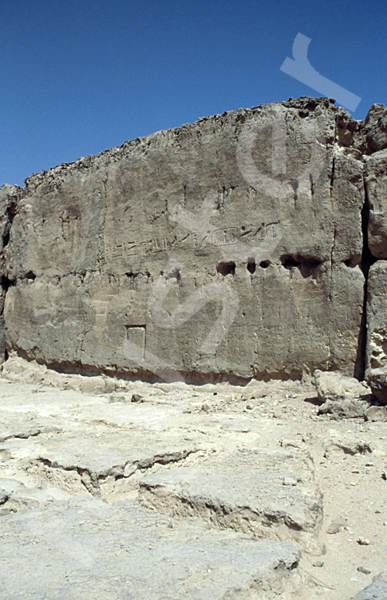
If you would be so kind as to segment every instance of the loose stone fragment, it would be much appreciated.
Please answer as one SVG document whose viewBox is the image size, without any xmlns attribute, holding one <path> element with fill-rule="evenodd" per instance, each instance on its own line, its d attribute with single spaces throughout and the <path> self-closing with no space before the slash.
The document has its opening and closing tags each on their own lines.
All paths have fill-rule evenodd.
<svg viewBox="0 0 387 600">
<path fill-rule="evenodd" d="M 359 537 L 357 541 L 358 544 L 361 545 L 368 545 L 370 544 L 370 540 L 367 539 L 362 537 Z"/>
<path fill-rule="evenodd" d="M 353 597 L 352 600 L 386 600 L 387 596 L 387 571 L 384 571 L 374 578 L 372 583 Z"/>
<path fill-rule="evenodd" d="M 339 532 L 345 525 L 347 520 L 342 518 L 338 518 L 333 520 L 326 530 L 328 534 L 335 534 Z"/>
</svg>

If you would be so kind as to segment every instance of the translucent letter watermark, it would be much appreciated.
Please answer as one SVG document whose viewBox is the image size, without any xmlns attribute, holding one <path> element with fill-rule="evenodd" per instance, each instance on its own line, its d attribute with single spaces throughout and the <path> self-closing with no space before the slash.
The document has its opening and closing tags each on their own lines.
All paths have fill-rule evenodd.
<svg viewBox="0 0 387 600">
<path fill-rule="evenodd" d="M 292 51 L 293 55 L 293 59 L 287 57 L 280 68 L 280 70 L 312 88 L 318 92 L 328 97 L 333 98 L 340 104 L 354 112 L 361 100 L 361 98 L 320 74 L 313 68 L 308 59 L 307 53 L 311 39 L 299 32 L 294 41 Z"/>
</svg>

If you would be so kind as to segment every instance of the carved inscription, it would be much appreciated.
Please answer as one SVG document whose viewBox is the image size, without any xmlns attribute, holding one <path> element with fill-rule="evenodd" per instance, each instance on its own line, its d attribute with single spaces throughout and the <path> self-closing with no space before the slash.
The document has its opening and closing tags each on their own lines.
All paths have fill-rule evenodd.
<svg viewBox="0 0 387 600">
<path fill-rule="evenodd" d="M 175 235 L 172 237 L 156 237 L 145 240 L 129 240 L 123 241 L 113 247 L 106 247 L 107 255 L 112 259 L 128 259 L 132 256 L 146 256 L 158 253 L 167 252 L 174 248 L 183 248 L 196 250 L 208 244 L 218 247 L 223 246 L 235 245 L 241 240 L 246 241 L 249 237 L 255 241 L 261 238 L 275 230 L 274 223 L 263 224 L 258 227 L 251 225 L 247 227 L 244 226 L 239 229 L 235 227 L 230 227 L 216 230 L 204 236 L 196 233 L 188 233 L 180 237 Z"/>
<path fill-rule="evenodd" d="M 109 255 L 113 258 L 121 258 L 125 259 L 131 256 L 145 256 L 157 253 L 169 251 L 175 247 L 193 249 L 199 247 L 200 243 L 196 234 L 189 233 L 180 238 L 176 236 L 169 238 L 168 237 L 154 238 L 139 241 L 131 240 L 122 242 L 113 247 L 107 248 L 106 249 Z"/>
<path fill-rule="evenodd" d="M 240 236 L 240 232 L 237 228 L 231 227 L 233 228 L 229 228 L 213 231 L 211 241 L 214 246 L 219 246 L 232 245 L 237 243 Z"/>
</svg>

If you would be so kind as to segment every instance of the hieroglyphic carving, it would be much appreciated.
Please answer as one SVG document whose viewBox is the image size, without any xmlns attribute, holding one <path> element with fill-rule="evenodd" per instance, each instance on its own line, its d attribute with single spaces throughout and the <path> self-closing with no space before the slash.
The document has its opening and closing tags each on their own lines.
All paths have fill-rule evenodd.
<svg viewBox="0 0 387 600">
<path fill-rule="evenodd" d="M 124 240 L 112 247 L 106 247 L 107 256 L 112 259 L 120 258 L 125 260 L 132 256 L 147 256 L 157 253 L 166 252 L 174 248 L 183 248 L 195 250 L 207 244 L 219 247 L 220 246 L 236 245 L 241 238 L 246 238 L 250 233 L 255 240 L 265 236 L 276 223 L 270 223 L 266 224 L 262 223 L 258 228 L 251 225 L 239 228 L 235 227 L 229 227 L 213 231 L 208 235 L 201 236 L 196 233 L 188 233 L 179 238 L 175 235 L 172 237 L 151 238 L 144 240 Z"/>
</svg>

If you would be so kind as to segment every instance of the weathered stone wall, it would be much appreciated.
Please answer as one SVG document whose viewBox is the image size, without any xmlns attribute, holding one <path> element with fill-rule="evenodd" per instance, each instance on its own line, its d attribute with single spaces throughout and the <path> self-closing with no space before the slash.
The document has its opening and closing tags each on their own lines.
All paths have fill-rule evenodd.
<svg viewBox="0 0 387 600">
<path fill-rule="evenodd" d="M 385 213 L 386 195 L 386 112 L 382 105 L 374 105 L 364 122 L 358 122 L 328 99 L 305 98 L 212 116 L 174 130 L 163 131 L 28 178 L 24 189 L 2 186 L 0 223 L 4 244 L 1 257 L 5 342 L 7 350 L 52 366 L 71 370 L 116 372 L 133 376 L 195 379 L 268 377 L 299 377 L 304 372 L 335 369 L 361 378 L 365 361 L 364 316 L 364 228 L 368 194 L 370 214 L 368 226 L 369 247 L 375 258 L 387 258 Z"/>
</svg>

